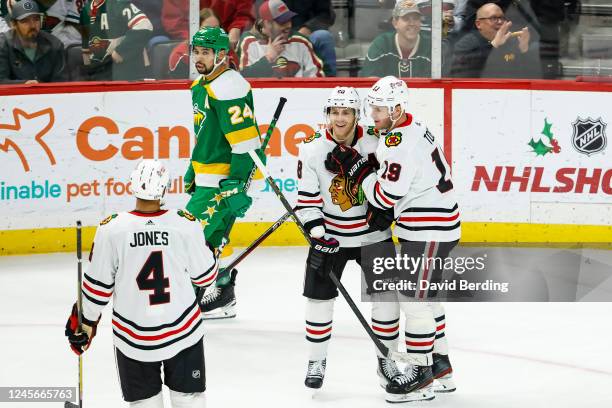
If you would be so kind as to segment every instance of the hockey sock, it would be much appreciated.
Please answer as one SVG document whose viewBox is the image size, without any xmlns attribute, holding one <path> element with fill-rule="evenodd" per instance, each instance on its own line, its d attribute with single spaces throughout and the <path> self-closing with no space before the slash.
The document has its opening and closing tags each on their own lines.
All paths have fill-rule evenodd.
<svg viewBox="0 0 612 408">
<path fill-rule="evenodd" d="M 224 287 L 228 285 L 230 283 L 231 277 L 231 271 L 226 269 L 220 269 L 216 280 L 216 286 L 220 287 Z"/>
<path fill-rule="evenodd" d="M 411 353 L 424 354 L 430 363 L 433 361 L 433 348 L 436 331 L 432 311 L 427 303 L 421 302 L 407 301 L 409 302 L 401 302 L 400 306 L 406 317 L 405 332 L 405 336 L 406 352 Z"/>
<path fill-rule="evenodd" d="M 433 352 L 438 354 L 448 355 L 448 346 L 447 339 L 445 333 L 445 312 L 444 308 L 442 304 L 438 302 L 431 302 L 430 305 L 433 312 L 433 316 L 435 320 L 436 328 L 436 333 Z"/>
<path fill-rule="evenodd" d="M 326 358 L 329 341 L 331 337 L 334 300 L 321 300 L 307 299 L 306 310 L 306 339 L 309 345 L 309 360 L 320 360 Z"/>
<path fill-rule="evenodd" d="M 183 393 L 171 390 L 170 391 L 170 397 L 172 408 L 206 408 L 206 398 L 204 392 L 196 393 Z"/>
<path fill-rule="evenodd" d="M 142 400 L 135 401 L 129 403 L 130 407 L 137 408 L 164 408 L 162 392 L 159 392 L 158 394 L 152 397 Z"/>
<path fill-rule="evenodd" d="M 223 287 L 227 286 L 230 282 L 231 278 L 231 271 L 226 269 L 225 266 L 229 265 L 233 258 L 231 255 L 233 254 L 233 247 L 229 244 L 224 247 L 224 248 L 219 261 L 220 266 L 218 276 L 216 280 L 216 286 Z"/>
<path fill-rule="evenodd" d="M 397 346 L 399 334 L 399 325 L 400 311 L 399 304 L 396 302 L 387 301 L 383 298 L 379 298 L 375 295 L 372 296 L 372 310 L 371 327 L 378 339 L 387 347 L 391 350 L 397 351 Z M 378 357 L 384 357 L 377 348 L 376 350 Z"/>
</svg>

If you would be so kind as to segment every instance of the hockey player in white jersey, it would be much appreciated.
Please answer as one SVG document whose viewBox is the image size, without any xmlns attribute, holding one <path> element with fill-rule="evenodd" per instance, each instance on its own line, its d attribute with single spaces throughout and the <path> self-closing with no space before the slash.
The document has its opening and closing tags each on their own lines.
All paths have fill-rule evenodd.
<svg viewBox="0 0 612 408">
<path fill-rule="evenodd" d="M 445 259 L 460 238 L 459 210 L 454 193 L 449 168 L 440 145 L 425 126 L 408 113 L 407 87 L 404 81 L 390 75 L 379 80 L 369 91 L 366 100 L 367 107 L 381 137 L 375 154 L 382 167 L 376 172 L 356 150 L 345 147 L 338 147 L 327 157 L 326 166 L 330 171 L 356 178 L 370 204 L 368 215 L 370 226 L 379 229 L 387 229 L 395 219 L 396 223 L 395 232 L 401 244 L 402 253 L 414 258 L 423 257 Z M 437 380 L 435 390 L 441 392 L 450 392 L 455 390 L 445 334 L 445 319 L 443 306 L 436 302 L 409 301 L 410 298 L 429 299 L 435 298 L 436 291 L 420 290 L 399 292 L 400 304 L 406 316 L 405 340 L 407 352 L 424 355 L 428 365 L 410 367 L 406 373 L 410 379 L 409 389 L 417 389 L 431 383 L 432 377 Z M 438 268 L 439 263 L 430 264 L 421 262 L 419 270 L 405 271 L 402 277 L 413 280 L 417 285 L 420 281 L 439 282 L 443 271 Z"/>
<path fill-rule="evenodd" d="M 331 93 L 324 107 L 327 128 L 305 139 L 300 146 L 297 172 L 298 180 L 298 214 L 314 241 L 308 255 L 305 274 L 303 295 L 307 298 L 306 311 L 306 336 L 309 346 L 309 360 L 305 384 L 309 388 L 321 388 L 325 374 L 327 350 L 331 336 L 334 300 L 339 293 L 329 276 L 330 271 L 340 278 L 349 260 L 354 260 L 366 271 L 372 269 L 362 264 L 362 250 L 379 251 L 381 242 L 392 243 L 390 228 L 379 231 L 370 229 L 366 220 L 367 203 L 354 179 L 331 173 L 324 167 L 324 159 L 337 145 L 349 146 L 375 162 L 374 154 L 378 140 L 373 131 L 358 125 L 360 109 L 360 100 L 355 88 L 336 87 Z M 369 293 L 380 298 L 372 298 L 372 328 L 380 340 L 390 348 L 396 349 L 399 332 L 399 307 L 395 293 Z M 378 374 L 387 392 L 386 399 L 393 402 L 405 399 L 404 386 L 409 380 L 398 368 L 395 362 L 378 355 Z M 428 394 L 422 399 L 431 399 L 434 395 Z M 381 254 L 387 256 L 394 256 L 395 252 Z M 389 244 L 382 249 L 389 251 Z"/>
<path fill-rule="evenodd" d="M 203 344 L 204 327 L 193 286 L 206 287 L 214 283 L 218 268 L 217 261 L 204 239 L 201 224 L 186 210 L 162 210 L 160 204 L 169 186 L 169 175 L 163 164 L 155 160 L 142 160 L 131 175 L 131 188 L 136 200 L 136 207 L 133 211 L 114 214 L 103 220 L 97 230 L 89 257 L 91 263 L 84 277 L 82 287 L 82 332 L 78 332 L 78 312 L 76 302 L 66 325 L 66 333 L 73 351 L 79 355 L 88 349 L 95 335 L 102 309 L 113 298 L 112 324 L 117 368 L 124 400 L 140 408 L 163 408 L 161 366 L 164 371 L 164 382 L 170 390 L 170 399 L 174 408 L 200 408 L 205 406 L 205 370 Z"/>
</svg>

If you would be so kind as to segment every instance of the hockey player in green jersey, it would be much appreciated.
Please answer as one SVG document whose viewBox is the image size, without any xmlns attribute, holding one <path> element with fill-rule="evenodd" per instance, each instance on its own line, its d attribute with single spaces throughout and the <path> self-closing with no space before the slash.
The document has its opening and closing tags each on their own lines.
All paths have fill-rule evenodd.
<svg viewBox="0 0 612 408">
<path fill-rule="evenodd" d="M 186 191 L 192 195 L 186 208 L 202 221 L 207 242 L 218 248 L 221 243 L 227 226 L 235 218 L 243 217 L 253 200 L 247 195 L 244 187 L 254 164 L 248 152 L 255 149 L 263 161 L 265 156 L 260 151 L 261 144 L 260 136 L 254 113 L 253 97 L 249 84 L 238 72 L 228 68 L 229 37 L 223 29 L 216 27 L 206 27 L 199 30 L 192 39 L 192 58 L 200 75 L 191 85 L 196 141 L 189 167 L 184 178 Z M 227 318 L 235 316 L 235 304 L 234 285 L 236 272 L 222 269 L 217 280 L 217 285 L 203 297 L 201 305 L 205 318 Z"/>
</svg>

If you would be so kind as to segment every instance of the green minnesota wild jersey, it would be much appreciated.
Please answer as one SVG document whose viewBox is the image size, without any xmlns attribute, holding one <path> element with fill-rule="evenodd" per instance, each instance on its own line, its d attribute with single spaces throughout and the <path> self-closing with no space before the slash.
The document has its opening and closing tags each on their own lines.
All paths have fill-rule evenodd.
<svg viewBox="0 0 612 408">
<path fill-rule="evenodd" d="M 254 165 L 247 152 L 261 148 L 260 133 L 255 119 L 253 98 L 250 85 L 236 70 L 227 69 L 208 77 L 201 76 L 191 84 L 196 144 L 192 153 L 190 171 L 194 171 L 196 187 L 218 187 L 220 181 L 227 178 L 245 180 Z"/>
<path fill-rule="evenodd" d="M 141 56 L 147 42 L 152 33 L 153 27 L 147 16 L 130 1 L 124 0 L 93 0 L 88 3 L 85 11 L 89 17 L 89 48 L 92 53 L 92 61 L 102 61 L 111 55 L 114 50 L 125 58 Z"/>
</svg>

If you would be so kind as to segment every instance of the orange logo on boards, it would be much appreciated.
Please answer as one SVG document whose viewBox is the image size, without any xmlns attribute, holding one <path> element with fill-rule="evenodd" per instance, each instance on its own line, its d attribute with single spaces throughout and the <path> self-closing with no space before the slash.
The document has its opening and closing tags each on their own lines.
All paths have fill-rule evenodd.
<svg viewBox="0 0 612 408">
<path fill-rule="evenodd" d="M 24 124 L 23 119 L 30 121 L 40 117 L 47 117 L 47 123 L 38 131 L 34 137 L 34 141 L 43 149 L 51 165 L 55 165 L 56 161 L 52 151 L 43 139 L 43 138 L 53 126 L 55 121 L 55 116 L 52 108 L 47 108 L 30 114 L 18 108 L 13 108 L 13 123 L 0 123 L 0 150 L 6 153 L 14 152 L 18 156 L 25 171 L 29 172 L 31 168 L 24 151 L 24 146 L 31 143 L 31 141 L 24 139 L 28 136 L 20 132 Z M 5 132 L 6 131 L 11 131 L 11 133 Z"/>
<path fill-rule="evenodd" d="M 56 114 L 53 108 L 49 107 L 38 111 L 30 113 L 18 108 L 12 110 L 13 117 L 4 123 L 0 121 L 0 158 L 3 153 L 18 158 L 21 166 L 25 172 L 35 171 L 34 164 L 46 164 L 45 155 L 50 165 L 54 166 L 58 164 L 55 154 L 45 140 L 50 138 L 55 143 L 62 143 L 62 151 L 75 149 L 78 157 L 89 161 L 98 162 L 119 158 L 127 160 L 136 160 L 155 157 L 160 159 L 181 158 L 189 158 L 192 147 L 191 143 L 192 134 L 191 127 L 182 125 L 151 127 L 132 123 L 127 127 L 120 126 L 126 122 L 104 116 L 95 116 L 83 118 L 79 122 L 67 124 L 65 118 L 57 119 L 64 127 L 60 128 L 56 124 Z M 278 128 L 274 129 L 271 139 L 266 150 L 267 155 L 271 157 L 281 157 L 284 151 L 291 156 L 298 156 L 298 145 L 307 137 L 314 134 L 316 130 L 307 124 L 297 123 L 282 131 Z M 260 125 L 260 131 L 262 135 L 266 133 L 268 125 Z"/>
</svg>

